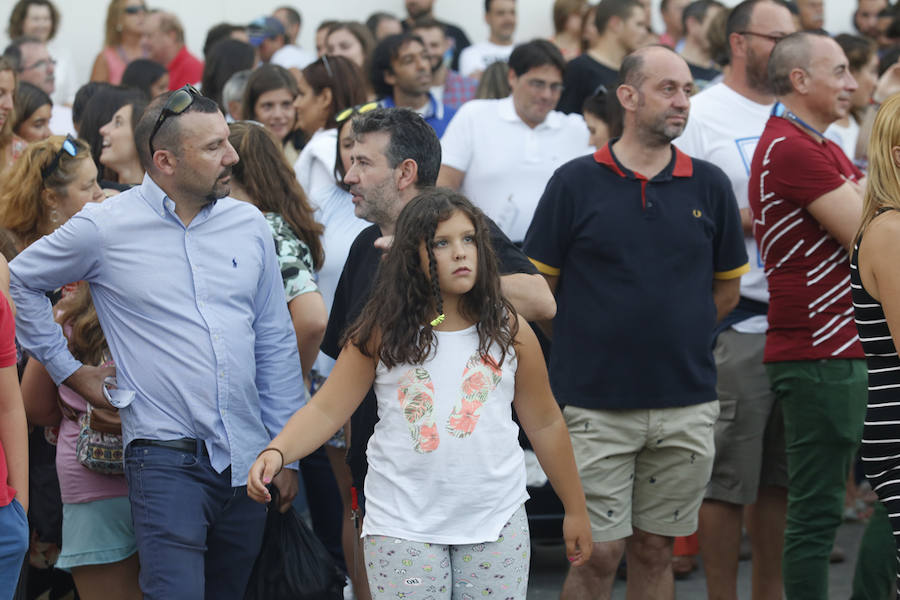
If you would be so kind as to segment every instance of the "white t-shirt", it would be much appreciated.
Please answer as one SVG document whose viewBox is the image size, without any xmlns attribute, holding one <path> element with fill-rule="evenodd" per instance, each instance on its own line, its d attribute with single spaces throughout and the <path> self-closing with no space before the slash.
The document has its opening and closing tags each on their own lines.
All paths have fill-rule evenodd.
<svg viewBox="0 0 900 600">
<path fill-rule="evenodd" d="M 472 73 L 484 70 L 492 64 L 499 61 L 507 61 L 515 46 L 514 44 L 506 45 L 499 45 L 486 41 L 470 45 L 461 51 L 459 59 L 459 73 L 465 76 L 472 76 Z"/>
<path fill-rule="evenodd" d="M 688 155 L 711 162 L 721 168 L 730 179 L 740 209 L 749 208 L 748 189 L 751 163 L 756 146 L 771 112 L 773 106 L 758 104 L 739 94 L 723 83 L 711 85 L 691 98 L 690 116 L 683 135 L 675 140 L 674 144 Z M 745 235 L 745 243 L 751 270 L 740 279 L 741 296 L 768 304 L 769 298 L 764 268 L 753 235 Z M 736 330 L 747 333 L 764 333 L 768 328 L 765 316 L 757 316 L 733 325 Z"/>
<path fill-rule="evenodd" d="M 270 62 L 288 69 L 293 68 L 302 69 L 317 59 L 316 55 L 295 45 L 285 45 L 274 53 L 270 58 Z"/>
<path fill-rule="evenodd" d="M 478 335 L 474 325 L 466 330 L 436 333 L 438 344 L 430 359 L 420 365 L 403 365 L 388 369 L 380 362 L 376 369 L 375 389 L 379 420 L 367 446 L 366 509 L 362 535 L 381 535 L 421 542 L 456 545 L 495 541 L 510 516 L 527 500 L 524 454 L 518 442 L 518 427 L 510 417 L 515 388 L 516 358 L 508 355 L 501 368 L 488 366 L 477 354 Z"/>
<path fill-rule="evenodd" d="M 351 245 L 358 234 L 371 224 L 355 216 L 350 193 L 338 186 L 333 173 L 337 150 L 337 131 L 333 128 L 317 131 L 302 150 L 294 166 L 295 174 L 315 212 L 314 218 L 325 227 L 321 240 L 325 255 L 324 265 L 317 273 L 317 283 L 329 314 L 333 303 L 336 288 Z M 333 367 L 335 360 L 320 351 L 314 366 L 318 373 L 327 376 Z"/>
<path fill-rule="evenodd" d="M 51 118 L 49 124 L 50 131 L 55 135 L 68 135 L 77 136 L 74 126 L 73 119 L 73 113 L 71 107 L 59 104 L 53 104 L 51 111 Z"/>
<path fill-rule="evenodd" d="M 582 116 L 551 111 L 540 125 L 532 129 L 521 120 L 515 110 L 512 97 L 498 100 L 472 100 L 460 107 L 441 138 L 442 163 L 465 173 L 460 191 L 483 210 L 514 241 L 522 241 L 547 182 L 557 168 L 571 159 L 590 153 L 589 133 Z"/>
<path fill-rule="evenodd" d="M 853 162 L 855 162 L 856 148 L 860 132 L 860 128 L 855 119 L 851 115 L 849 118 L 849 125 L 845 127 L 836 122 L 831 124 L 824 133 L 825 137 L 835 142 L 844 152 L 847 157 Z"/>
</svg>

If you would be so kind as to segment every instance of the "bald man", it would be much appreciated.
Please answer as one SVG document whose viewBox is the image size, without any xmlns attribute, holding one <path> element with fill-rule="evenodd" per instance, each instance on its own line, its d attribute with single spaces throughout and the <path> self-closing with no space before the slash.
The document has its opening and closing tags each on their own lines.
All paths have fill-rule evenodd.
<svg viewBox="0 0 900 600">
<path fill-rule="evenodd" d="M 768 327 L 763 358 L 776 399 L 782 408 L 789 483 L 783 562 L 784 587 L 788 598 L 828 598 L 828 563 L 836 531 L 841 522 L 846 483 L 861 437 L 867 397 L 867 376 L 863 352 L 852 317 L 849 253 L 860 219 L 862 203 L 862 174 L 838 147 L 821 133 L 850 110 L 850 99 L 857 86 L 841 47 L 827 35 L 799 32 L 783 38 L 773 47 L 767 71 L 777 102 L 756 147 L 751 165 L 749 201 L 754 220 L 753 229 L 769 288 Z"/>
<path fill-rule="evenodd" d="M 569 571 L 562 593 L 564 600 L 609 598 L 622 552 L 627 553 L 629 598 L 673 598 L 674 586 L 671 565 L 673 536 L 687 536 L 697 529 L 697 515 L 712 468 L 715 423 L 719 413 L 712 350 L 713 324 L 738 304 L 740 276 L 749 269 L 736 201 L 726 174 L 710 163 L 692 159 L 671 146 L 687 124 L 693 81 L 687 62 L 668 47 L 651 45 L 626 56 L 620 70 L 622 82 L 615 92 L 625 112 L 623 134 L 591 155 L 578 158 L 560 167 L 547 185 L 525 238 L 524 249 L 555 291 L 560 308 L 554 321 L 550 376 L 555 396 L 562 403 L 590 511 L 594 549 L 589 563 Z M 611 341 L 616 348 L 603 351 Z"/>
</svg>

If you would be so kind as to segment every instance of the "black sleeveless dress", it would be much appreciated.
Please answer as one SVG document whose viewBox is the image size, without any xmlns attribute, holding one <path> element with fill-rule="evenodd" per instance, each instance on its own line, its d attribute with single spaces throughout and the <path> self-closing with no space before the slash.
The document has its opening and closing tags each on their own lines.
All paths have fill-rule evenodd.
<svg viewBox="0 0 900 600">
<path fill-rule="evenodd" d="M 887 507 L 895 540 L 898 546 L 898 565 L 900 565 L 900 358 L 888 327 L 881 304 L 866 291 L 862 284 L 858 268 L 858 254 L 863 235 L 856 240 L 850 261 L 851 273 L 851 292 L 856 324 L 868 367 L 868 404 L 860 452 L 867 477 L 880 500 Z M 892 209 L 882 208 L 877 214 Z"/>
</svg>

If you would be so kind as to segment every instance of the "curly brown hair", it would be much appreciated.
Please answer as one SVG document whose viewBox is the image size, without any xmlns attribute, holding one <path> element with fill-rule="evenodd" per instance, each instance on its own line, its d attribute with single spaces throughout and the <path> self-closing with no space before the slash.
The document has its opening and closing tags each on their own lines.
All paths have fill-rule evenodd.
<svg viewBox="0 0 900 600">
<path fill-rule="evenodd" d="M 466 215 L 474 224 L 477 253 L 476 280 L 472 289 L 460 298 L 459 309 L 463 317 L 476 323 L 480 355 L 487 360 L 492 360 L 489 354 L 492 346 L 500 351 L 500 366 L 513 349 L 518 328 L 516 312 L 512 305 L 502 294 L 497 260 L 492 248 L 490 234 L 483 213 L 462 195 L 446 188 L 426 188 L 406 205 L 399 215 L 391 248 L 378 271 L 372 293 L 359 318 L 348 328 L 343 341 L 351 341 L 366 356 L 375 357 L 389 368 L 402 364 L 421 364 L 434 352 L 437 342 L 430 320 L 443 311 L 442 301 L 432 243 L 438 224 L 448 219 L 457 211 Z M 429 257 L 429 275 L 422 271 L 419 249 L 423 241 Z"/>
</svg>

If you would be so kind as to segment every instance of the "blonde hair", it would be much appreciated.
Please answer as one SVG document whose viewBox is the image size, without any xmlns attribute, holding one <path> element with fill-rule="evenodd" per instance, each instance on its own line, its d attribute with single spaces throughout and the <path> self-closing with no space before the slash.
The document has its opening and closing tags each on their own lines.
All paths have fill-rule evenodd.
<svg viewBox="0 0 900 600">
<path fill-rule="evenodd" d="M 42 177 L 42 171 L 51 164 L 55 157 L 59 153 L 66 138 L 62 136 L 53 136 L 45 140 L 30 144 L 19 159 L 8 169 L 4 172 L 0 187 L 0 225 L 15 234 L 20 244 L 26 247 L 48 232 L 49 210 L 43 196 L 43 190 L 48 189 L 59 195 L 65 195 L 65 187 L 74 180 L 81 161 L 90 159 L 90 151 L 88 145 L 79 139 L 75 142 L 77 153 L 74 157 L 62 151 L 58 165 L 46 178 Z"/>
<path fill-rule="evenodd" d="M 894 94 L 883 103 L 877 113 L 869 140 L 868 153 L 869 158 L 867 184 L 864 195 L 861 222 L 857 237 L 861 235 L 868 223 L 872 220 L 879 209 L 886 206 L 900 209 L 900 169 L 893 159 L 892 148 L 900 146 L 900 94 Z"/>
<path fill-rule="evenodd" d="M 127 0 L 111 0 L 108 7 L 105 25 L 105 46 L 112 47 L 118 46 L 121 43 L 122 31 L 117 27 L 121 24 L 119 22 L 124 14 L 125 5 Z"/>
<path fill-rule="evenodd" d="M 17 118 L 17 113 L 14 101 L 12 110 L 7 117 L 6 121 L 0 129 L 0 171 L 2 171 L 5 163 L 9 145 L 13 139 L 13 125 Z M 13 79 L 13 89 L 12 91 L 14 99 L 18 84 L 18 79 L 15 67 L 7 57 L 0 56 L 0 73 L 5 72 L 11 72 Z"/>
<path fill-rule="evenodd" d="M 59 324 L 68 324 L 71 328 L 67 335 L 69 350 L 75 358 L 84 363 L 95 366 L 100 365 L 109 358 L 109 350 L 92 299 L 89 286 L 86 281 L 79 281 L 77 285 L 75 291 L 68 295 L 63 297 L 56 306 L 57 310 L 56 319 Z"/>
</svg>

